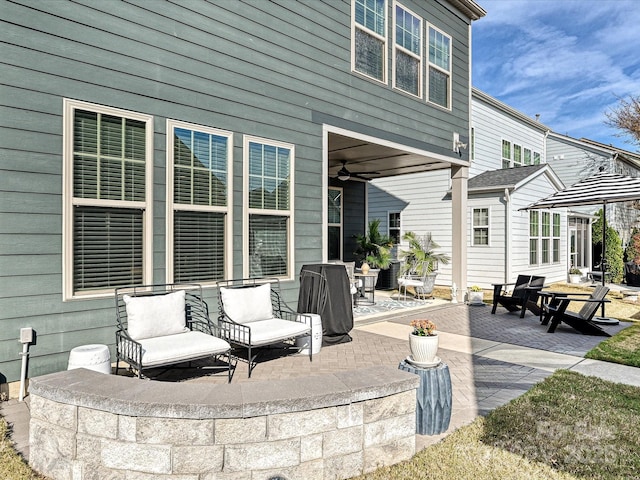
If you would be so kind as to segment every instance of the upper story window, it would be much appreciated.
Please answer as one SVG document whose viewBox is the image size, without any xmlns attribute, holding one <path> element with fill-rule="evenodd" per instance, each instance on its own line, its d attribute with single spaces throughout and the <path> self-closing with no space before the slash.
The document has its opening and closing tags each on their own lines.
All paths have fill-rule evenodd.
<svg viewBox="0 0 640 480">
<path fill-rule="evenodd" d="M 394 31 L 395 45 L 394 52 L 394 75 L 393 77 L 394 87 L 411 94 L 419 97 L 423 94 L 421 90 L 422 80 L 422 20 L 417 16 L 399 4 L 396 3 L 394 11 L 395 26 Z"/>
<path fill-rule="evenodd" d="M 354 0 L 353 30 L 352 69 L 379 81 L 386 83 L 386 76 L 387 62 L 386 58 L 387 46 L 386 18 L 387 7 L 386 0 Z"/>
<path fill-rule="evenodd" d="M 180 283 L 193 282 L 206 283 L 226 278 L 232 273 L 229 247 L 232 243 L 229 214 L 231 203 L 231 166 L 232 134 L 224 131 L 168 120 L 167 128 L 167 278 L 170 283 Z"/>
<path fill-rule="evenodd" d="M 472 227 L 473 231 L 472 240 L 472 245 L 477 246 L 484 246 L 489 245 L 489 208 L 474 208 L 472 218 Z"/>
<path fill-rule="evenodd" d="M 63 257 L 64 299 L 87 295 L 112 295 L 115 287 L 131 284 L 144 284 L 151 276 L 152 229 L 151 202 L 153 133 L 151 116 L 72 100 L 64 100 L 63 160 L 64 164 Z"/>
<path fill-rule="evenodd" d="M 541 154 L 538 152 L 533 152 L 533 164 L 535 165 L 539 165 L 541 162 Z"/>
<path fill-rule="evenodd" d="M 509 168 L 511 165 L 511 142 L 508 141 L 503 139 L 502 142 L 502 168 Z"/>
<path fill-rule="evenodd" d="M 520 145 L 514 144 L 513 147 L 513 167 L 517 167 L 522 165 L 522 148 Z"/>
<path fill-rule="evenodd" d="M 428 59 L 429 65 L 428 69 L 429 73 L 428 78 L 428 100 L 431 102 L 446 108 L 450 108 L 451 104 L 450 100 L 451 94 L 451 37 L 432 26 L 428 27 Z"/>
<path fill-rule="evenodd" d="M 246 136 L 244 140 L 244 151 L 245 205 L 247 205 L 244 225 L 245 253 L 245 275 L 252 277 L 274 276 L 288 278 L 293 278 L 293 198 L 294 145 Z"/>
<path fill-rule="evenodd" d="M 527 148 L 524 148 L 523 153 L 523 161 L 524 165 L 531 165 L 532 158 L 531 155 L 531 150 Z"/>
</svg>

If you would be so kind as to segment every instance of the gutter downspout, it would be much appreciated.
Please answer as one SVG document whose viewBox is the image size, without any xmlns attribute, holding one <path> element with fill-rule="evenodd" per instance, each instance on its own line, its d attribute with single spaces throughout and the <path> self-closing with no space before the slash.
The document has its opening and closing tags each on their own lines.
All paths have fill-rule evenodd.
<svg viewBox="0 0 640 480">
<path fill-rule="evenodd" d="M 511 241 L 510 243 L 512 226 L 511 213 L 511 201 L 509 189 L 505 187 L 505 258 L 505 273 L 504 282 L 509 284 L 512 266 L 511 261 Z"/>
</svg>

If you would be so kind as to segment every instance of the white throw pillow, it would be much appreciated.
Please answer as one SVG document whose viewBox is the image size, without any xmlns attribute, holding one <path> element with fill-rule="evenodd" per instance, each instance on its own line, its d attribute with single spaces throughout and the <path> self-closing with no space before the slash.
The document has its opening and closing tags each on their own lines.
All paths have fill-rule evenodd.
<svg viewBox="0 0 640 480">
<path fill-rule="evenodd" d="M 186 327 L 185 300 L 185 291 L 181 290 L 166 295 L 138 296 L 123 295 L 128 319 L 128 332 L 132 339 L 137 340 L 181 333 L 190 330 Z"/>
<path fill-rule="evenodd" d="M 259 286 L 254 287 L 234 288 L 220 287 L 220 294 L 226 315 L 232 320 L 238 323 L 246 323 L 273 318 L 273 313 L 271 299 L 271 287 L 270 283 L 266 283 Z"/>
</svg>

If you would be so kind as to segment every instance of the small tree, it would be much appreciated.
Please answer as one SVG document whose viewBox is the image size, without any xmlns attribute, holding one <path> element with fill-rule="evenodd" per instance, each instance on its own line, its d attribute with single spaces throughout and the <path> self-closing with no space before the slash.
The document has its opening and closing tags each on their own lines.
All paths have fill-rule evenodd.
<svg viewBox="0 0 640 480">
<path fill-rule="evenodd" d="M 622 281 L 624 268 L 623 259 L 623 251 L 621 238 L 618 233 L 614 228 L 607 225 L 606 230 L 605 259 L 606 269 L 610 274 L 610 278 L 613 283 L 619 283 Z M 603 212 L 601 208 L 596 214 L 599 218 L 592 225 L 592 237 L 594 246 L 599 246 L 602 250 L 602 218 Z"/>
<path fill-rule="evenodd" d="M 628 100 L 620 97 L 618 106 L 605 113 L 608 120 L 605 123 L 622 131 L 616 136 L 631 136 L 633 139 L 631 143 L 640 145 L 640 95 L 636 96 L 629 96 Z"/>
<path fill-rule="evenodd" d="M 624 258 L 626 263 L 627 262 L 633 261 L 640 257 L 640 230 L 634 227 L 631 238 L 625 250 Z"/>
</svg>

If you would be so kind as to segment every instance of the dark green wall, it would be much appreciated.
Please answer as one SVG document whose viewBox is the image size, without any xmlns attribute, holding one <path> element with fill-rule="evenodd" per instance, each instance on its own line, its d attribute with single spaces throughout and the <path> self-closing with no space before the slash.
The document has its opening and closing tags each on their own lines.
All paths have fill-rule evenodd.
<svg viewBox="0 0 640 480">
<path fill-rule="evenodd" d="M 313 119 L 319 114 L 336 118 L 365 133 L 371 126 L 391 139 L 403 137 L 434 146 L 432 151 L 449 151 L 452 133 L 468 129 L 468 21 L 447 10 L 445 0 L 406 1 L 402 3 L 454 37 L 453 112 L 444 111 L 350 72 L 350 2 L 337 0 L 180 2 L 146 1 L 121 2 L 100 0 L 0 2 L 1 77 L 0 85 L 0 377 L 8 381 L 18 380 L 20 368 L 18 335 L 21 327 L 30 326 L 37 331 L 37 343 L 31 346 L 30 377 L 66 368 L 69 349 L 89 342 L 113 345 L 115 325 L 112 299 L 62 302 L 62 99 L 69 98 L 154 115 L 154 282 L 165 281 L 165 121 L 170 118 L 234 131 L 234 274 L 242 275 L 242 134 L 248 134 L 296 144 L 295 226 L 296 272 L 302 264 L 322 260 L 322 218 L 319 206 L 325 193 L 322 188 L 322 125 Z M 286 296 L 295 304 L 297 283 L 285 284 Z M 207 294 L 211 311 L 218 311 L 211 289 Z"/>
</svg>

